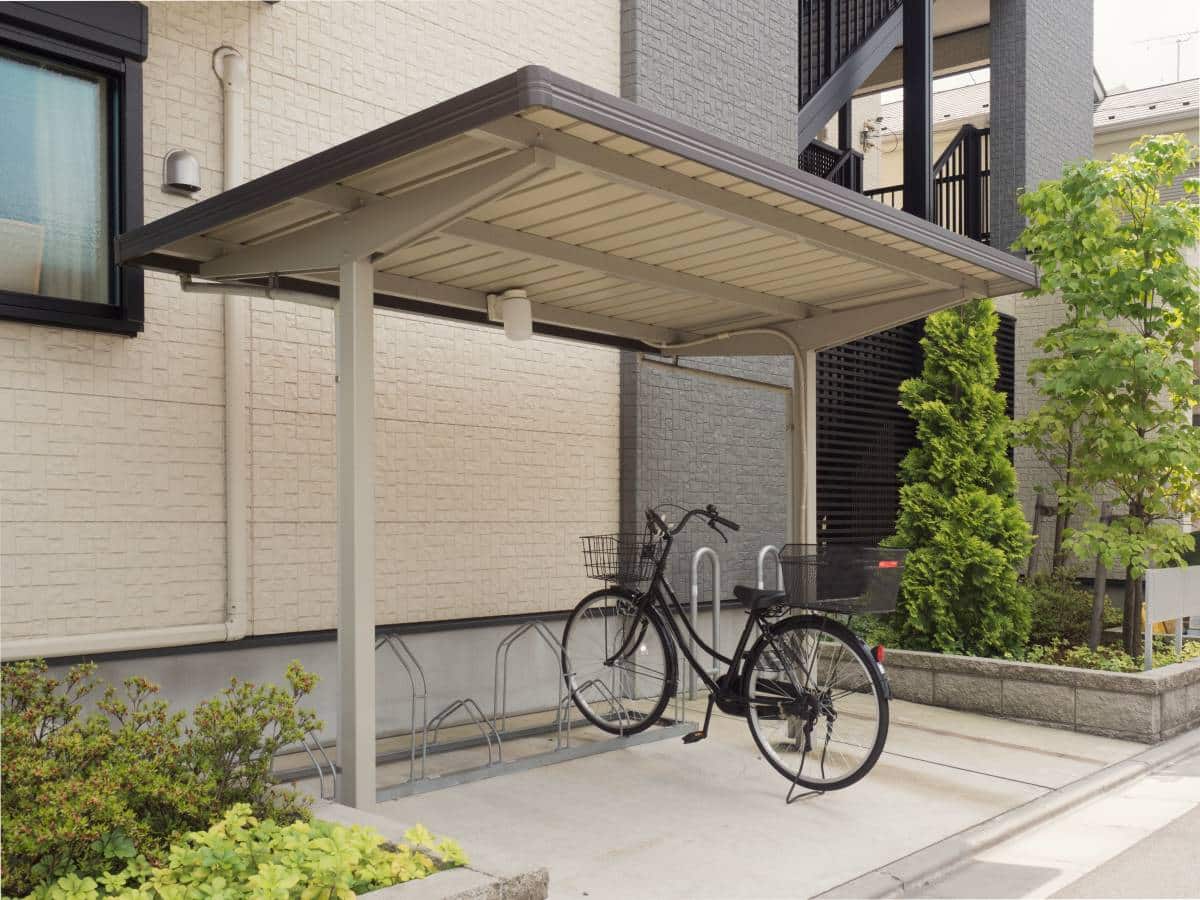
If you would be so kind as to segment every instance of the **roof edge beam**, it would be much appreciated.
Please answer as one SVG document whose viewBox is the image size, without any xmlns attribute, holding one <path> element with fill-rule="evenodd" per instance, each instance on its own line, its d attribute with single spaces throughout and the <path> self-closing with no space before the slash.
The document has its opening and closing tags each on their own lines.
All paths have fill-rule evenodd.
<svg viewBox="0 0 1200 900">
<path fill-rule="evenodd" d="M 807 304 L 725 283 L 556 240 L 475 220 L 465 218 L 444 229 L 444 233 L 470 241 L 604 273 L 624 280 L 718 300 L 766 313 L 796 319 L 814 315 L 819 312 Z"/>
<path fill-rule="evenodd" d="M 800 347 L 806 350 L 821 350 L 836 346 L 907 323 L 958 304 L 969 298 L 970 294 L 960 289 L 929 293 L 831 314 L 817 318 L 775 325 L 769 328 L 789 334 Z M 733 330 L 677 351 L 671 351 L 670 355 L 687 356 L 787 355 L 787 346 L 778 339 L 763 335 L 753 328 L 751 333 L 741 334 Z"/>
<path fill-rule="evenodd" d="M 535 322 L 644 342 L 651 345 L 697 339 L 699 335 L 662 327 L 636 323 L 532 301 L 530 307 Z M 377 293 L 449 307 L 487 313 L 488 307 L 486 292 L 439 283 L 388 272 L 381 271 L 375 273 L 374 288 Z M 328 284 L 337 284 L 337 272 L 311 273 L 304 278 Z"/>
<path fill-rule="evenodd" d="M 721 188 L 526 120 L 509 117 L 476 129 L 472 133 L 510 147 L 539 146 L 554 154 L 560 164 L 599 175 L 718 216 L 726 217 L 900 274 L 947 287 L 964 288 L 988 297 L 992 293 L 984 281 L 840 229 L 768 205 Z"/>
<path fill-rule="evenodd" d="M 539 148 L 527 148 L 516 153 L 488 162 L 448 179 L 439 180 L 398 195 L 371 202 L 305 230 L 244 247 L 201 264 L 199 274 L 208 278 L 230 278 L 331 269 L 345 262 L 404 245 L 443 228 L 482 205 L 504 195 L 555 164 L 552 156 Z"/>
</svg>

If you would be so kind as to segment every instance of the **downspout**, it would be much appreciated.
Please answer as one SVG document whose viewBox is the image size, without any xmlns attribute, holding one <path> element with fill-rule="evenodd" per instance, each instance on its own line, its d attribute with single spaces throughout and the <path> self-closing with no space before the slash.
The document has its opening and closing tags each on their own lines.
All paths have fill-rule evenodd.
<svg viewBox="0 0 1200 900">
<path fill-rule="evenodd" d="M 246 636 L 248 619 L 247 591 L 248 573 L 246 549 L 248 545 L 247 483 L 248 479 L 247 447 L 248 415 L 247 304 L 225 294 L 225 427 L 227 596 L 225 621 L 217 623 L 88 633 L 36 638 L 4 640 L 0 648 L 2 660 L 86 655 L 237 640 Z M 223 158 L 225 190 L 243 182 L 245 90 L 248 76 L 244 58 L 231 47 L 220 47 L 213 55 L 213 68 L 222 84 L 224 100 Z"/>
<path fill-rule="evenodd" d="M 248 629 L 248 495 L 249 469 L 247 436 L 249 411 L 248 306 L 245 298 L 224 294 L 224 310 L 226 527 L 226 558 L 227 588 L 225 641 L 236 641 L 246 636 Z M 223 87 L 223 189 L 228 190 L 243 183 L 245 151 L 244 131 L 247 70 L 245 59 L 233 47 L 221 46 L 213 53 L 213 68 Z"/>
</svg>

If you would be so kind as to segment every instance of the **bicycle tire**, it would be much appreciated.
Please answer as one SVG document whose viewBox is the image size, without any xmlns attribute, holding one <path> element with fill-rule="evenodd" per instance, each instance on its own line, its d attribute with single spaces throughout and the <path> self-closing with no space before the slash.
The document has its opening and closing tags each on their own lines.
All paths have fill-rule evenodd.
<svg viewBox="0 0 1200 900">
<path fill-rule="evenodd" d="M 759 638 L 747 656 L 742 683 L 742 692 L 748 726 L 762 756 L 783 776 L 797 785 L 814 791 L 825 792 L 849 787 L 869 773 L 879 759 L 886 741 L 889 725 L 889 691 L 884 676 L 858 636 L 839 622 L 820 615 L 804 614 L 790 617 L 779 622 Z M 771 671 L 759 666 L 764 654 L 774 646 L 773 639 L 777 641 L 789 633 L 803 630 L 817 632 L 828 636 L 851 652 L 868 678 L 871 685 L 878 716 L 873 743 L 856 768 L 842 777 L 830 780 L 804 777 L 803 762 L 797 771 L 784 763 L 763 728 L 757 710 L 761 705 L 762 696 L 755 697 L 757 671 Z M 823 773 L 825 763 L 823 750 L 820 763 Z M 801 753 L 801 757 L 810 752 L 807 746 Z M 793 733 L 792 740 L 798 743 L 798 739 Z M 861 691 L 846 690 L 847 694 Z"/>
<path fill-rule="evenodd" d="M 662 686 L 657 696 L 636 698 L 643 707 L 647 701 L 653 701 L 648 711 L 638 709 L 635 720 L 630 714 L 623 723 L 619 716 L 617 722 L 598 713 L 581 693 L 578 676 L 571 662 L 571 640 L 573 631 L 578 633 L 589 612 L 597 608 L 597 601 L 607 597 L 630 604 L 636 603 L 636 594 L 624 588 L 614 587 L 595 591 L 583 598 L 575 607 L 564 626 L 562 641 L 562 670 L 568 692 L 575 706 L 591 724 L 610 734 L 629 735 L 640 733 L 660 719 L 677 687 L 678 660 L 676 648 L 668 630 L 657 611 L 652 608 L 647 609 L 641 621 L 633 625 L 642 632 L 631 643 L 631 650 L 643 646 L 645 629 L 652 628 L 662 651 L 663 659 Z M 610 653 L 618 652 L 620 646 L 609 648 Z"/>
</svg>

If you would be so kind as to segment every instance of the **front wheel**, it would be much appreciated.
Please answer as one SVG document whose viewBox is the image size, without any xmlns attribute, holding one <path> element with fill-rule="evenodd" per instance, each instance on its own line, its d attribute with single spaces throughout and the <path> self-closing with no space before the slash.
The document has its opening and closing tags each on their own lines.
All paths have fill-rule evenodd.
<svg viewBox="0 0 1200 900">
<path fill-rule="evenodd" d="M 595 591 L 583 599 L 568 618 L 562 638 L 563 651 L 562 666 L 567 688 L 574 703 L 589 722 L 610 734 L 629 735 L 643 731 L 660 718 L 675 690 L 677 681 L 677 659 L 674 646 L 660 617 L 653 608 L 638 613 L 639 604 L 633 594 L 620 587 Z"/>
<path fill-rule="evenodd" d="M 882 673 L 859 638 L 839 622 L 817 615 L 797 615 L 779 622 L 762 635 L 748 655 L 743 680 L 747 721 L 757 746 L 770 764 L 793 783 L 814 791 L 831 791 L 852 785 L 868 773 L 882 752 L 889 726 L 888 694 Z"/>
</svg>

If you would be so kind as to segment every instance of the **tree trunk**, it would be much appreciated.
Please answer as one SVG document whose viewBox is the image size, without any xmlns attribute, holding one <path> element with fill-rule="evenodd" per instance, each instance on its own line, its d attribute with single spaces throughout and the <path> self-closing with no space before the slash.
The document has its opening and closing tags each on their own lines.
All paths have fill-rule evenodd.
<svg viewBox="0 0 1200 900">
<path fill-rule="evenodd" d="M 1125 570 L 1125 579 L 1123 603 L 1122 632 L 1122 644 L 1125 651 L 1131 655 L 1135 654 L 1137 637 L 1139 629 L 1136 619 L 1136 582 L 1132 574 L 1132 567 L 1127 566 Z"/>
<path fill-rule="evenodd" d="M 1103 617 L 1106 593 L 1106 568 L 1098 555 L 1096 562 L 1094 576 L 1094 592 L 1092 614 L 1089 635 L 1089 648 L 1095 652 L 1100 642 L 1103 628 Z"/>
<path fill-rule="evenodd" d="M 1066 553 L 1063 547 L 1063 536 L 1070 523 L 1070 513 L 1063 510 L 1063 506 L 1060 501 L 1055 519 L 1055 527 L 1051 573 L 1056 576 L 1060 574 L 1065 565 L 1066 559 Z"/>
</svg>

